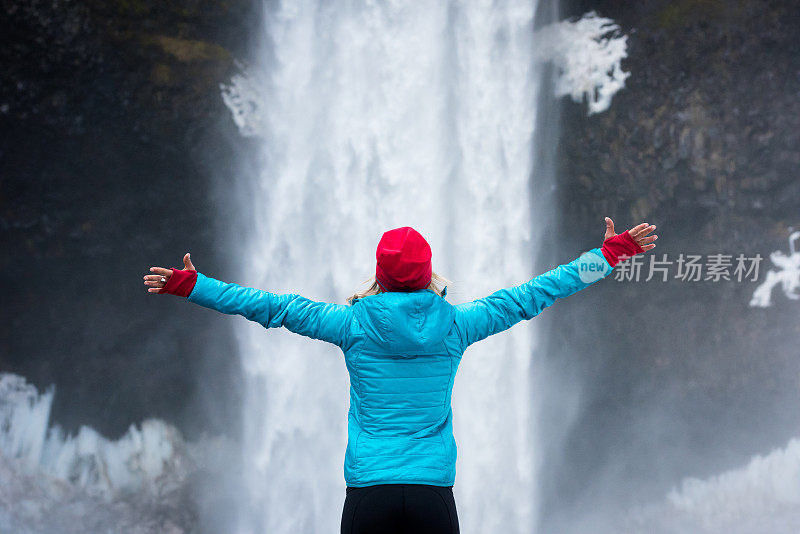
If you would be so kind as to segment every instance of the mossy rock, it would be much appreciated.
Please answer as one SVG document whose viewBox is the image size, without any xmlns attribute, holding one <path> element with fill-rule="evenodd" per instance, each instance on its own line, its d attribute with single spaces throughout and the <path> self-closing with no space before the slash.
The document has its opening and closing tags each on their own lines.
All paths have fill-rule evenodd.
<svg viewBox="0 0 800 534">
<path fill-rule="evenodd" d="M 710 19 L 718 18 L 723 12 L 726 3 L 722 0 L 681 0 L 670 3 L 670 5 L 660 11 L 656 16 L 657 25 L 666 29 L 674 29 L 680 27 L 686 26 L 699 21 L 706 21 Z"/>
<path fill-rule="evenodd" d="M 221 46 L 217 44 L 204 41 L 184 39 L 177 38 L 164 35 L 148 35 L 141 37 L 141 42 L 146 45 L 153 45 L 181 62 L 212 61 L 228 62 L 232 60 L 228 51 Z"/>
</svg>

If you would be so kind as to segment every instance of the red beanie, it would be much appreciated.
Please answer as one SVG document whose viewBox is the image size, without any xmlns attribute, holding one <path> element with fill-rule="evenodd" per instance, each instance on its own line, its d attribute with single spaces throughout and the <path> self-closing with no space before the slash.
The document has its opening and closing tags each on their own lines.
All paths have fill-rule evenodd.
<svg viewBox="0 0 800 534">
<path fill-rule="evenodd" d="M 377 265 L 376 270 L 376 279 L 384 291 L 411 291 L 427 288 L 431 281 L 432 272 L 431 255 L 431 248 L 425 239 L 414 229 L 406 226 L 390 230 L 384 233 L 378 245 L 376 252 Z"/>
</svg>

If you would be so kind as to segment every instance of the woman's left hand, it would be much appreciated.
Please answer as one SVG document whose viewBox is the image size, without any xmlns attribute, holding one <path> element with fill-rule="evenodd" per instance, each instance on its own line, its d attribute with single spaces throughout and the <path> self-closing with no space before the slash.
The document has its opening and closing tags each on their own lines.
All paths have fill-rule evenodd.
<svg viewBox="0 0 800 534">
<path fill-rule="evenodd" d="M 174 270 L 161 267 L 151 267 L 150 271 L 155 274 L 145 275 L 144 278 L 144 285 L 149 286 L 148 292 L 153 293 L 159 293 L 169 280 Z M 186 253 L 183 259 L 185 267 L 184 270 L 196 270 L 191 261 L 189 253 Z"/>
</svg>

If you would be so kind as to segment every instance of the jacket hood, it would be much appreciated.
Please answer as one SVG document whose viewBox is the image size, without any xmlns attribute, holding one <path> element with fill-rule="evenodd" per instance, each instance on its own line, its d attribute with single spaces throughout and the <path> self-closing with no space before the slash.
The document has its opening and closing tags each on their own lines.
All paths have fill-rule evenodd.
<svg viewBox="0 0 800 534">
<path fill-rule="evenodd" d="M 428 349 L 439 349 L 441 344 L 452 328 L 455 311 L 450 303 L 429 288 L 410 292 L 385 292 L 361 298 L 353 303 L 355 316 L 361 324 L 367 336 L 382 345 L 387 344 L 393 348 L 408 351 L 424 351 Z"/>
</svg>

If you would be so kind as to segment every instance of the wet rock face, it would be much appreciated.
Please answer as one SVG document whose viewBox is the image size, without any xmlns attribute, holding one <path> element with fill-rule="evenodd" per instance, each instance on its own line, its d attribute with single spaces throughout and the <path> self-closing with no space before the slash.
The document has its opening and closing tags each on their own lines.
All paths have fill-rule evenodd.
<svg viewBox="0 0 800 534">
<path fill-rule="evenodd" d="M 6 41 L 0 53 L 7 68 L 3 74 L 2 95 L 4 116 L 17 119 L 37 118 L 66 134 L 84 133 L 95 121 L 123 116 L 131 120 L 127 127 L 146 139 L 184 132 L 185 121 L 208 120 L 209 111 L 218 105 L 215 97 L 217 85 L 231 71 L 232 55 L 244 56 L 245 50 L 244 36 L 253 24 L 251 15 L 255 8 L 255 2 L 181 1 L 167 4 L 143 0 L 63 2 L 52 0 L 33 0 L 28 2 L 5 2 L 2 26 Z"/>
<path fill-rule="evenodd" d="M 107 1 L 9 0 L 2 4 L 0 58 L 0 237 L 0 274 L 4 284 L 0 326 L 0 370 L 21 373 L 40 387 L 57 384 L 54 418 L 71 429 L 87 423 L 112 436 L 123 432 L 130 423 L 154 416 L 166 417 L 190 432 L 199 430 L 192 408 L 205 403 L 211 414 L 210 426 L 224 427 L 236 401 L 232 343 L 219 321 L 182 303 L 146 293 L 140 279 L 150 265 L 180 265 L 183 253 L 190 250 L 199 269 L 224 276 L 227 264 L 224 246 L 226 231 L 218 222 L 229 198 L 223 186 L 239 156 L 237 132 L 219 96 L 219 86 L 235 69 L 233 57 L 245 59 L 260 3 L 247 0 L 158 2 L 146 0 Z"/>
<path fill-rule="evenodd" d="M 575 1 L 570 8 L 575 15 L 591 8 L 620 22 L 629 39 L 624 69 L 632 73 L 608 112 L 587 117 L 584 109 L 570 102 L 563 103 L 564 127 L 560 151 L 562 218 L 570 250 L 585 250 L 602 240 L 605 214 L 614 218 L 618 232 L 642 221 L 657 224 L 660 238 L 652 256 L 676 260 L 680 254 L 762 254 L 759 281 L 764 281 L 772 250 L 788 252 L 787 237 L 800 226 L 800 76 L 800 22 L 795 1 L 686 1 L 670 2 Z M 553 353 L 582 368 L 585 395 L 582 412 L 566 442 L 566 459 L 551 470 L 561 486 L 553 495 L 581 494 L 621 457 L 628 462 L 611 477 L 628 497 L 659 496 L 682 476 L 702 476 L 743 464 L 752 454 L 766 452 L 800 433 L 800 418 L 793 408 L 800 390 L 800 367 L 795 357 L 800 331 L 796 319 L 799 305 L 775 289 L 773 308 L 758 309 L 747 307 L 757 283 L 728 281 L 687 282 L 672 278 L 667 282 L 619 282 L 607 279 L 576 301 L 565 301 L 560 312 L 582 328 L 554 334 L 564 345 Z"/>
<path fill-rule="evenodd" d="M 787 2 L 676 2 L 661 9 L 640 7 L 638 17 L 625 10 L 610 9 L 609 16 L 618 16 L 628 24 L 630 56 L 624 64 L 633 73 L 609 113 L 585 121 L 573 114 L 570 123 L 584 134 L 566 136 L 565 175 L 576 198 L 618 204 L 607 195 L 617 189 L 616 198 L 626 203 L 626 214 L 637 220 L 669 207 L 670 213 L 693 221 L 698 207 L 710 209 L 706 222 L 723 214 L 791 221 L 799 193 L 795 177 L 800 159 L 798 122 L 800 103 L 797 98 L 798 83 L 795 68 L 798 55 L 796 7 Z M 784 239 L 785 235 L 779 231 L 773 238 Z"/>
</svg>

